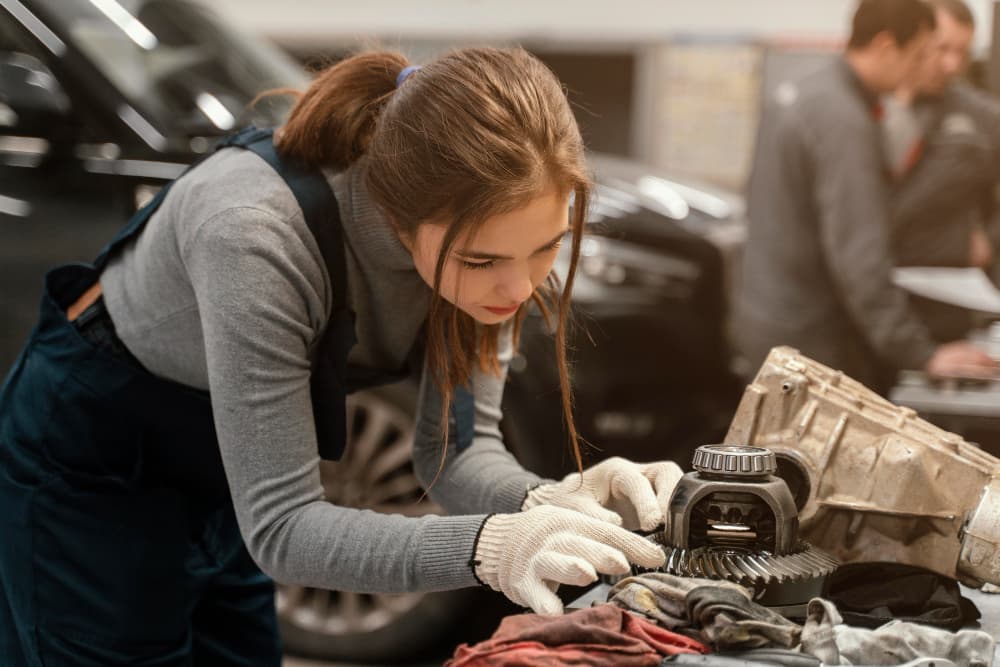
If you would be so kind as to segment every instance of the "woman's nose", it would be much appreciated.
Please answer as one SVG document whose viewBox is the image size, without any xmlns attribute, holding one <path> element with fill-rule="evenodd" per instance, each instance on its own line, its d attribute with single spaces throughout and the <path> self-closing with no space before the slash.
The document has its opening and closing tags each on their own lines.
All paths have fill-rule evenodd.
<svg viewBox="0 0 1000 667">
<path fill-rule="evenodd" d="M 529 299 L 534 289 L 529 271 L 519 272 L 508 276 L 498 286 L 498 291 L 503 297 L 515 302 L 520 303 Z"/>
</svg>

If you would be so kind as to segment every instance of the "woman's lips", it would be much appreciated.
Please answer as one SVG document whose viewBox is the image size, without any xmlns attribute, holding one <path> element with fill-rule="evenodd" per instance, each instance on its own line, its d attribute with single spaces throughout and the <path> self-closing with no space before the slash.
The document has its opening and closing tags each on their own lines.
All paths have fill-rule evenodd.
<svg viewBox="0 0 1000 667">
<path fill-rule="evenodd" d="M 513 305 L 515 306 L 503 307 L 498 307 L 484 306 L 484 308 L 492 313 L 499 315 L 508 315 L 514 313 L 518 309 L 519 305 Z"/>
</svg>

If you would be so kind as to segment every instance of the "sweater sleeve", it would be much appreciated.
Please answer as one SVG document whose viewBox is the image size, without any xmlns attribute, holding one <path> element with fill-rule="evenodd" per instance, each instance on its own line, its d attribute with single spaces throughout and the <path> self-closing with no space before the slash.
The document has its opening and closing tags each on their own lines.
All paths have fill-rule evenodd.
<svg viewBox="0 0 1000 667">
<path fill-rule="evenodd" d="M 997 157 L 1000 153 L 1000 135 L 997 130 L 1000 107 L 993 99 L 976 104 L 980 96 L 965 96 L 963 86 L 951 91 L 929 108 L 933 110 L 933 123 L 926 136 L 923 155 L 894 191 L 891 237 L 897 263 L 903 265 L 968 266 L 970 261 L 970 238 L 983 213 L 981 198 L 997 177 Z M 967 98 L 970 110 L 964 109 Z"/>
<path fill-rule="evenodd" d="M 336 506 L 324 500 L 310 396 L 310 351 L 325 318 L 325 281 L 318 250 L 272 213 L 253 208 L 226 209 L 201 224 L 181 252 L 195 292 L 204 336 L 209 385 L 221 454 L 241 532 L 251 555 L 264 571 L 278 581 L 322 588 L 363 592 L 394 592 L 449 589 L 477 585 L 468 563 L 483 515 L 410 518 Z"/>
<path fill-rule="evenodd" d="M 987 170 L 988 178 L 994 182 L 1000 179 L 1000 97 L 975 88 L 964 83 L 954 85 L 952 93 L 955 97 L 958 111 L 967 113 L 974 123 L 976 131 L 981 135 L 990 152 L 991 160 Z"/>
<path fill-rule="evenodd" d="M 472 444 L 458 453 L 455 426 L 449 426 L 447 452 L 442 465 L 442 398 L 430 371 L 425 366 L 420 385 L 414 447 L 414 464 L 417 475 L 432 499 L 451 513 L 518 512 L 528 491 L 540 483 L 542 479 L 523 468 L 505 447 L 499 425 L 502 417 L 501 405 L 508 366 L 513 354 L 512 328 L 508 326 L 501 331 L 498 352 L 502 372 L 498 376 L 478 370 L 473 373 L 470 385 L 475 401 L 475 420 Z"/>
</svg>

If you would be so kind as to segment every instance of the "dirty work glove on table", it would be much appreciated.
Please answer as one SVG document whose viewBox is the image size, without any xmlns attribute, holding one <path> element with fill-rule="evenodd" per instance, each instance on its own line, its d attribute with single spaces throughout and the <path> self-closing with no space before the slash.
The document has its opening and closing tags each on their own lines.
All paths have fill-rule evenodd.
<svg viewBox="0 0 1000 667">
<path fill-rule="evenodd" d="M 529 607 L 539 614 L 560 614 L 563 610 L 562 601 L 552 592 L 561 584 L 582 586 L 597 581 L 598 572 L 612 575 L 629 573 L 631 561 L 648 569 L 663 565 L 665 555 L 661 548 L 649 540 L 604 521 L 597 520 L 577 512 L 557 507 L 541 506 L 520 513 L 492 515 L 485 520 L 477 540 L 473 563 L 474 573 L 482 582 L 520 605 Z"/>
<path fill-rule="evenodd" d="M 521 509 L 528 509 L 543 505 L 552 505 L 569 509 L 633 530 L 650 531 L 665 523 L 670 497 L 683 472 L 675 463 L 667 461 L 643 464 L 638 464 L 619 457 L 612 457 L 578 473 L 572 473 L 559 482 L 543 484 L 528 492 Z"/>
</svg>

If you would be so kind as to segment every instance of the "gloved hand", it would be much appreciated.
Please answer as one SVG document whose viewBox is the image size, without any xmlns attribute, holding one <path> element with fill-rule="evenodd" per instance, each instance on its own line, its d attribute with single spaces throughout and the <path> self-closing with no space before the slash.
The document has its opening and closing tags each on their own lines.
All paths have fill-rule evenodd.
<svg viewBox="0 0 1000 667">
<path fill-rule="evenodd" d="M 499 514 L 489 517 L 482 526 L 474 556 L 474 572 L 481 581 L 518 604 L 528 607 L 541 614 L 557 615 L 563 612 L 563 604 L 553 592 L 560 584 L 585 585 L 597 580 L 599 572 L 607 574 L 627 574 L 630 570 L 629 561 L 648 568 L 660 567 L 666 556 L 661 548 L 647 539 L 606 522 L 597 520 L 577 512 L 557 507 L 541 506 L 517 514 Z"/>
<path fill-rule="evenodd" d="M 542 505 L 552 505 L 567 508 L 629 529 L 651 531 L 665 521 L 671 494 L 684 472 L 674 463 L 667 461 L 644 464 L 637 464 L 619 457 L 612 457 L 579 473 L 572 473 L 559 482 L 541 485 L 530 491 L 522 505 L 523 510 Z"/>
</svg>

